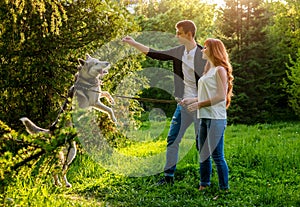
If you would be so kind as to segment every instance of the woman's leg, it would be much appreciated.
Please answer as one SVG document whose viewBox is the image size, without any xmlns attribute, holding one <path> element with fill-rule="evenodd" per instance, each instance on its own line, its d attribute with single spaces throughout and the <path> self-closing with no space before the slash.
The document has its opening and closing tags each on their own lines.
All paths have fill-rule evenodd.
<svg viewBox="0 0 300 207">
<path fill-rule="evenodd" d="M 226 120 L 212 120 L 211 125 L 211 129 L 209 135 L 209 139 L 214 141 L 210 142 L 210 150 L 211 148 L 212 153 L 212 157 L 216 165 L 218 176 L 220 189 L 227 189 L 229 188 L 228 179 L 229 175 L 228 171 L 228 167 L 224 156 L 224 133 L 226 126 Z"/>
</svg>

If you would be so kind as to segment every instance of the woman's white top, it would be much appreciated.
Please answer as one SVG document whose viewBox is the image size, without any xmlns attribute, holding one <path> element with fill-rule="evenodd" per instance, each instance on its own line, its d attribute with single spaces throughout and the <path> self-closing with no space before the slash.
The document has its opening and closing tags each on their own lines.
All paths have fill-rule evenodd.
<svg viewBox="0 0 300 207">
<path fill-rule="evenodd" d="M 208 99 L 211 99 L 216 96 L 217 92 L 217 86 L 218 88 L 217 80 L 220 79 L 219 75 L 217 71 L 216 67 L 212 68 L 210 68 L 208 72 L 201 77 L 198 82 L 198 101 L 204 101 Z M 219 119 L 225 119 L 227 118 L 226 107 L 226 100 L 224 100 L 211 106 L 199 108 L 197 112 L 197 116 L 198 118 Z"/>
</svg>

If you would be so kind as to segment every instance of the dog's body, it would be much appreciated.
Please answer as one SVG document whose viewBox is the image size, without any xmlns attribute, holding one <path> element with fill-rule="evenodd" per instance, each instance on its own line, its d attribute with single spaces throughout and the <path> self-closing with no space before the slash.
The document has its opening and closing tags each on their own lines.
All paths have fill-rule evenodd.
<svg viewBox="0 0 300 207">
<path fill-rule="evenodd" d="M 111 65 L 107 62 L 101 61 L 88 55 L 87 55 L 85 60 L 79 59 L 80 66 L 78 67 L 79 71 L 76 75 L 76 81 L 73 87 L 75 88 L 75 95 L 77 99 L 79 108 L 83 108 L 92 107 L 108 114 L 111 119 L 116 123 L 116 119 L 112 109 L 101 102 L 99 98 L 103 97 L 107 98 L 112 105 L 114 101 L 110 94 L 106 91 L 101 91 L 99 77 L 101 77 L 108 73 L 108 67 Z M 58 156 L 62 169 L 61 173 L 56 173 L 53 173 L 54 180 L 54 184 L 58 186 L 62 185 L 60 184 L 59 174 L 60 174 L 63 179 L 67 188 L 72 186 L 68 181 L 66 175 L 69 166 L 76 156 L 77 149 L 75 141 L 72 142 L 61 151 L 60 151 Z M 23 123 L 25 125 L 26 129 L 29 134 L 42 133 L 51 133 L 51 130 L 41 128 L 37 126 L 31 121 L 28 118 L 24 117 L 20 119 Z"/>
<path fill-rule="evenodd" d="M 86 60 L 79 59 L 80 64 L 78 73 L 76 74 L 75 91 L 75 95 L 77 99 L 80 108 L 92 107 L 108 114 L 111 119 L 116 123 L 116 119 L 112 109 L 101 102 L 100 98 L 104 97 L 112 104 L 114 104 L 114 101 L 110 94 L 106 91 L 101 91 L 101 81 L 98 79 L 108 73 L 108 67 L 110 66 L 109 62 L 101 61 L 88 55 Z"/>
</svg>

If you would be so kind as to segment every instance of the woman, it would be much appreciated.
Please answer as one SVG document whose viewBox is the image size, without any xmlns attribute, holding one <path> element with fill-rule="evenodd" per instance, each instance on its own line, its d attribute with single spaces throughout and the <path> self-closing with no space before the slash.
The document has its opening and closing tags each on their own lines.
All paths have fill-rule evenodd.
<svg viewBox="0 0 300 207">
<path fill-rule="evenodd" d="M 210 177 L 212 169 L 211 156 L 216 164 L 219 181 L 219 188 L 226 191 L 229 187 L 228 180 L 228 167 L 224 155 L 224 133 L 227 121 L 227 116 L 226 109 L 229 107 L 231 100 L 233 84 L 232 67 L 229 61 L 228 54 L 224 45 L 220 40 L 209 38 L 204 42 L 203 59 L 207 59 L 209 63 L 206 68 L 203 75 L 198 82 L 198 97 L 185 99 L 181 101 L 182 106 L 187 106 L 189 111 L 193 111 L 198 110 L 198 118 L 200 118 L 199 132 L 198 135 L 200 147 L 200 185 L 199 190 L 203 190 L 210 185 Z"/>
</svg>

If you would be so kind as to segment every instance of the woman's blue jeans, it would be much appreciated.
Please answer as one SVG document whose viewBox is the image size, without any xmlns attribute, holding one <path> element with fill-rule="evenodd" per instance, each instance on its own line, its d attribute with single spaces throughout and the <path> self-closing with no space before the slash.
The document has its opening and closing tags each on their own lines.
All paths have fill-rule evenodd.
<svg viewBox="0 0 300 207">
<path fill-rule="evenodd" d="M 197 137 L 198 128 L 199 124 L 199 119 L 197 119 L 197 112 L 190 112 L 184 107 L 178 104 L 173 116 L 170 127 L 167 140 L 166 165 L 165 163 L 164 172 L 165 176 L 174 176 L 178 159 L 179 145 L 186 130 L 194 121 L 195 136 Z M 196 139 L 197 142 L 197 138 Z"/>
<path fill-rule="evenodd" d="M 210 178 L 212 170 L 211 156 L 214 161 L 216 165 L 219 182 L 219 189 L 229 189 L 228 178 L 229 174 L 228 171 L 228 167 L 224 155 L 224 133 L 227 123 L 226 119 L 209 119 L 201 118 L 200 121 L 199 130 L 198 135 L 199 133 L 200 155 L 200 186 L 210 186 Z"/>
</svg>

